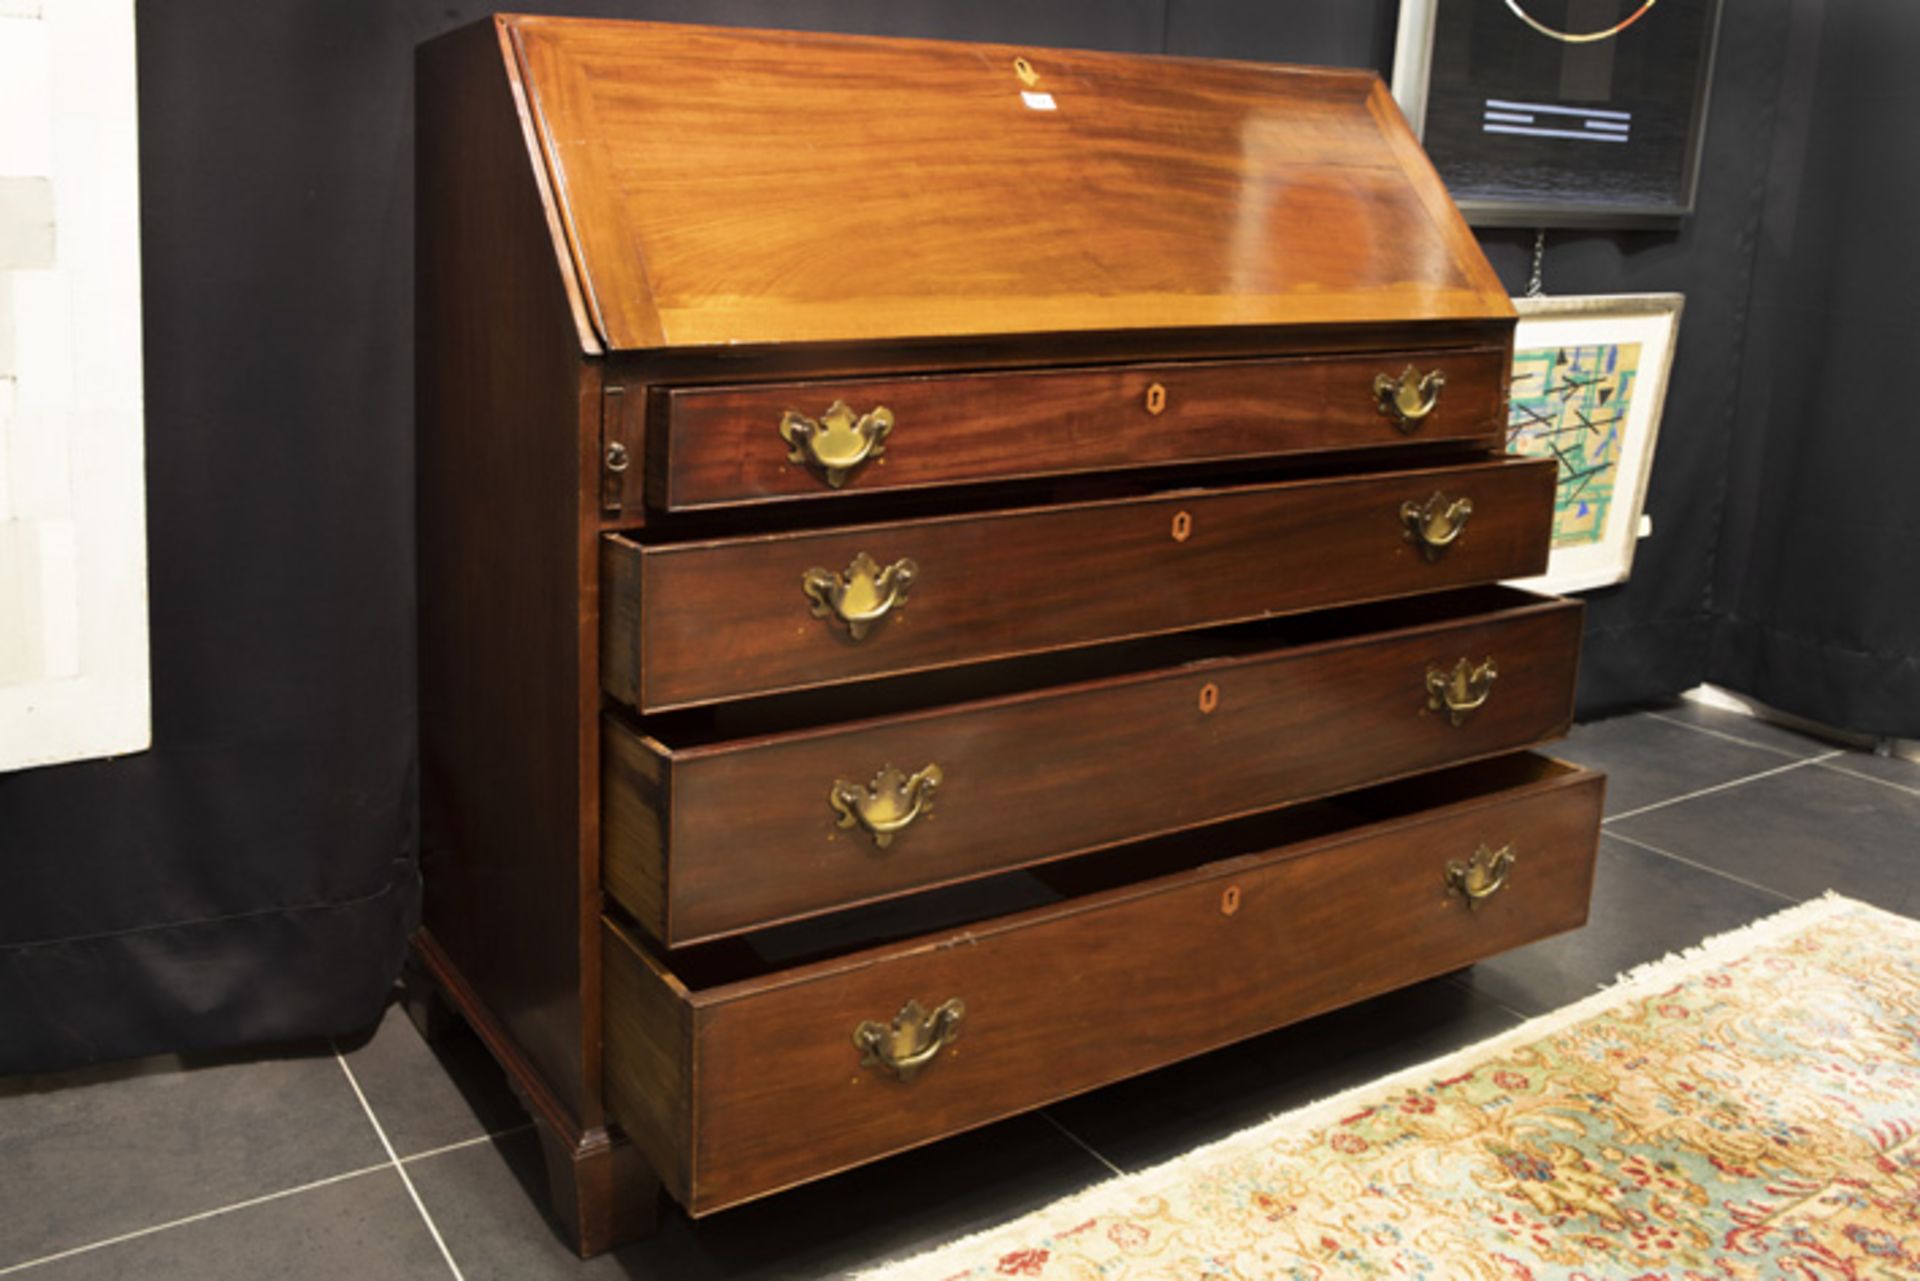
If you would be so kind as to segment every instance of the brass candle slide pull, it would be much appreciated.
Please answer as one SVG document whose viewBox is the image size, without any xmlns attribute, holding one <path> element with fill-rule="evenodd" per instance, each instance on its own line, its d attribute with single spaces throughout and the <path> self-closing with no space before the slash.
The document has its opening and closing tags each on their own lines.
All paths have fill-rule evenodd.
<svg viewBox="0 0 1920 1281">
<path fill-rule="evenodd" d="M 1493 851 L 1482 843 L 1468 861 L 1452 860 L 1446 864 L 1444 877 L 1447 888 L 1461 894 L 1471 909 L 1476 909 L 1481 903 L 1501 890 L 1507 883 L 1515 858 L 1510 844 Z"/>
<path fill-rule="evenodd" d="M 944 776 L 938 764 L 929 764 L 910 776 L 891 765 L 886 765 L 866 787 L 844 779 L 837 779 L 829 790 L 829 804 L 838 816 L 838 826 L 844 829 L 858 826 L 869 834 L 878 848 L 886 849 L 897 835 L 922 815 L 931 812 L 934 795 Z"/>
<path fill-rule="evenodd" d="M 893 412 L 881 405 L 858 417 L 844 401 L 836 400 L 818 420 L 790 410 L 783 414 L 778 432 L 789 447 L 788 460 L 793 464 L 811 467 L 819 471 L 830 486 L 839 489 L 856 467 L 885 453 L 884 443 L 894 426 Z"/>
<path fill-rule="evenodd" d="M 1462 534 L 1474 509 L 1471 498 L 1448 499 L 1443 493 L 1436 492 L 1423 503 L 1409 500 L 1400 505 L 1400 514 L 1407 540 L 1418 545 L 1429 562 L 1436 562 Z"/>
<path fill-rule="evenodd" d="M 1486 702 L 1498 673 L 1495 660 L 1490 656 L 1476 666 L 1463 657 L 1450 670 L 1430 664 L 1425 675 L 1429 711 L 1448 711 L 1452 725 L 1457 727 L 1464 723 L 1467 716 Z"/>
<path fill-rule="evenodd" d="M 1384 373 L 1375 376 L 1373 387 L 1379 411 L 1395 420 L 1396 426 L 1404 433 L 1412 433 L 1436 406 L 1446 380 L 1443 372 L 1437 369 L 1421 375 L 1411 364 L 1396 378 Z"/>
<path fill-rule="evenodd" d="M 836 619 L 844 625 L 853 641 L 862 640 L 873 626 L 904 602 L 919 569 L 911 558 L 902 558 L 882 569 L 870 555 L 861 551 L 841 574 L 817 567 L 807 569 L 802 576 L 802 590 L 812 603 L 811 610 L 814 617 Z"/>
<path fill-rule="evenodd" d="M 965 1013 L 965 1002 L 955 998 L 946 1001 L 929 1014 L 915 999 L 910 999 L 888 1025 L 867 1019 L 858 1024 L 853 1034 L 853 1042 L 862 1053 L 861 1066 L 886 1070 L 903 1082 L 910 1081 L 958 1036 L 959 1026 Z"/>
</svg>

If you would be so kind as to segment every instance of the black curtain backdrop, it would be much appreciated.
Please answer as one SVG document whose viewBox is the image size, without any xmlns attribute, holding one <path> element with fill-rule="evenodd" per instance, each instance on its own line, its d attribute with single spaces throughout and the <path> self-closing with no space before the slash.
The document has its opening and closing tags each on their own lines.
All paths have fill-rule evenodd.
<svg viewBox="0 0 1920 1281">
<path fill-rule="evenodd" d="M 0 776 L 0 1073 L 347 1033 L 371 1023 L 385 999 L 417 908 L 411 429 L 411 56 L 416 42 L 483 15 L 484 5 L 366 0 L 146 0 L 138 9 L 155 749 L 138 756 Z M 1894 488 L 1917 471 L 1920 438 L 1898 413 L 1919 296 L 1894 234 L 1915 204 L 1914 87 L 1896 56 L 1917 46 L 1905 0 L 1728 0 L 1698 212 L 1679 233 L 1554 234 L 1545 276 L 1551 292 L 1682 289 L 1689 298 L 1650 500 L 1657 535 L 1641 546 L 1632 583 L 1593 595 L 1580 702 L 1588 710 L 1671 693 L 1711 676 L 1805 714 L 1882 731 L 1920 734 L 1913 519 Z M 522 9 L 1390 68 L 1397 0 L 660 0 L 573 0 Z M 1491 232 L 1487 248 L 1510 288 L 1524 282 L 1530 236 Z"/>
</svg>

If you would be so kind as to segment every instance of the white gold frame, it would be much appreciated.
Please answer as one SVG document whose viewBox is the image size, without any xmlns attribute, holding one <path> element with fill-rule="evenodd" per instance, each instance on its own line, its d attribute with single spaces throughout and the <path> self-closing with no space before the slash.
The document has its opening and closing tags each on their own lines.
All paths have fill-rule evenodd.
<svg viewBox="0 0 1920 1281">
<path fill-rule="evenodd" d="M 1539 349 L 1631 342 L 1641 344 L 1637 381 L 1628 408 L 1606 521 L 1599 541 L 1552 550 L 1546 574 L 1513 584 L 1535 590 L 1560 593 L 1587 590 L 1627 579 L 1643 525 L 1647 492 L 1685 297 L 1677 293 L 1522 298 L 1513 300 L 1521 318 L 1515 332 L 1514 354 Z"/>
</svg>

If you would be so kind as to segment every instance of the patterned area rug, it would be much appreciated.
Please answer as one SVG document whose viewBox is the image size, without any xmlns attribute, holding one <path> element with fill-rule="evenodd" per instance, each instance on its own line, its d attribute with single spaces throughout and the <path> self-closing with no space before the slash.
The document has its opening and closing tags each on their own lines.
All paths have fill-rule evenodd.
<svg viewBox="0 0 1920 1281">
<path fill-rule="evenodd" d="M 1067 1281 L 1253 1281 L 1379 1277 L 1525 1281 L 1789 1279 L 1799 1281 L 1920 1277 L 1920 923 L 1829 896 L 1639 970 L 1594 997 L 1465 1051 L 1276 1119 L 1156 1169 L 1112 1181 L 997 1230 L 873 1272 L 867 1281 L 952 1281 L 1009 1278 Z"/>
</svg>

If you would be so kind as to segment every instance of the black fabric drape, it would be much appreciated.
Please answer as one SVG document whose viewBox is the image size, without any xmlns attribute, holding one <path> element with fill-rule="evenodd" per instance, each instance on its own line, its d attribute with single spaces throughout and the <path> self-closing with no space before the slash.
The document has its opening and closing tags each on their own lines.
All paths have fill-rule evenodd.
<svg viewBox="0 0 1920 1281">
<path fill-rule="evenodd" d="M 1731 497 L 1719 543 L 1709 679 L 1822 723 L 1874 734 L 1920 738 L 1920 442 L 1909 389 L 1920 372 L 1920 260 L 1915 257 L 1913 228 L 1920 214 L 1920 85 L 1912 66 L 1920 50 L 1920 7 L 1907 0 L 1804 0 L 1796 7 L 1780 124 L 1775 132 L 1745 359 L 1728 397 L 1738 404 L 1729 464 Z"/>
<path fill-rule="evenodd" d="M 342 1033 L 376 1017 L 417 910 L 412 538 L 410 78 L 413 45 L 487 11 L 480 3 L 381 0 L 144 0 L 138 11 L 155 749 L 135 757 L 0 776 L 0 1072 Z M 1895 232 L 1913 207 L 1912 87 L 1892 54 L 1914 45 L 1902 1 L 1728 0 L 1697 216 L 1676 233 L 1554 235 L 1546 280 L 1553 292 L 1681 289 L 1690 296 L 1649 504 L 1657 531 L 1640 549 L 1632 582 L 1592 596 L 1580 702 L 1587 709 L 1675 692 L 1709 675 L 1798 711 L 1867 728 L 1914 732 L 1912 515 L 1897 500 L 1916 459 L 1899 406 L 1916 296 Z M 1388 70 L 1397 0 L 1058 0 L 543 0 L 537 10 L 1351 64 Z M 1800 186 L 1767 186 L 1777 147 L 1818 80 Z M 1510 288 L 1524 282 L 1530 236 L 1490 232 L 1485 242 Z M 1788 64 L 1791 16 L 1829 31 L 1809 73 Z"/>
</svg>

